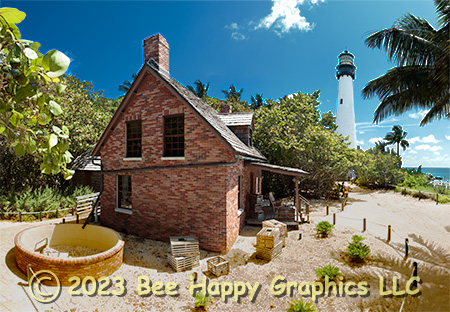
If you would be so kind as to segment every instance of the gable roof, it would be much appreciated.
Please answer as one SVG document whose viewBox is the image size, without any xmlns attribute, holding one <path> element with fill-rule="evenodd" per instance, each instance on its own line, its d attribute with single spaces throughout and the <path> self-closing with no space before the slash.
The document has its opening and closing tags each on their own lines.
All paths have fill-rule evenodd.
<svg viewBox="0 0 450 312">
<path fill-rule="evenodd" d="M 242 113 L 222 114 L 218 114 L 218 116 L 225 125 L 229 127 L 230 126 L 252 126 L 253 118 L 253 113 L 251 112 L 244 112 Z"/>
<path fill-rule="evenodd" d="M 146 72 L 150 73 L 160 80 L 174 94 L 183 102 L 197 113 L 198 117 L 202 118 L 207 124 L 222 140 L 222 141 L 238 154 L 253 157 L 262 161 L 266 161 L 265 156 L 260 153 L 255 147 L 250 147 L 244 144 L 227 126 L 221 119 L 216 111 L 210 106 L 195 95 L 179 82 L 168 75 L 160 73 L 150 62 L 146 62 L 141 69 L 133 83 L 119 106 L 110 122 L 100 138 L 91 155 L 99 156 L 101 148 L 113 127 L 119 120 L 119 116 L 123 113 L 131 98 L 137 86 Z"/>
</svg>

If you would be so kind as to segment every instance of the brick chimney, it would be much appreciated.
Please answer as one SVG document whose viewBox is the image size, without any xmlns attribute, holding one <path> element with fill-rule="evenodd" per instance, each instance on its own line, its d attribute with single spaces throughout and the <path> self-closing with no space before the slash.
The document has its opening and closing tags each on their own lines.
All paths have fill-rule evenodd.
<svg viewBox="0 0 450 312">
<path fill-rule="evenodd" d="M 159 64 L 159 68 L 169 73 L 169 52 L 170 48 L 165 38 L 159 33 L 158 33 L 148 38 L 144 39 L 143 44 L 144 62 L 147 62 L 151 58 Z"/>
<path fill-rule="evenodd" d="M 222 104 L 220 107 L 220 113 L 223 114 L 230 114 L 232 113 L 232 109 L 231 105 L 227 104 Z"/>
</svg>

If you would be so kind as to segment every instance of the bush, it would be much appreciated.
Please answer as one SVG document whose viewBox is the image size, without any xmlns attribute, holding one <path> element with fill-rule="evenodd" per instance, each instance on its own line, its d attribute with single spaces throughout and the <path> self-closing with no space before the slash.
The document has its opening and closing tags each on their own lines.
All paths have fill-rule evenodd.
<svg viewBox="0 0 450 312">
<path fill-rule="evenodd" d="M 361 236 L 355 235 L 352 238 L 353 242 L 348 245 L 346 254 L 353 260 L 351 261 L 359 262 L 363 262 L 365 258 L 369 256 L 370 254 L 370 247 L 367 245 L 362 243 L 362 242 L 365 238 Z"/>
<path fill-rule="evenodd" d="M 29 188 L 20 193 L 7 193 L 4 195 L 0 196 L 0 209 L 4 212 L 43 212 L 74 207 L 75 205 L 75 197 L 88 194 L 94 191 L 88 186 L 78 186 L 67 188 L 64 192 L 57 188 L 52 188 L 47 186 L 35 189 Z M 39 218 L 38 214 L 30 214 L 23 218 L 23 220 L 31 220 Z M 47 215 L 48 218 L 51 215 Z"/>
<path fill-rule="evenodd" d="M 339 268 L 334 266 L 331 264 L 330 264 L 326 266 L 315 270 L 317 276 L 324 282 L 327 276 L 330 282 L 331 281 L 335 280 L 338 276 L 342 275 Z"/>
<path fill-rule="evenodd" d="M 316 232 L 316 236 L 319 237 L 324 238 L 329 236 L 329 235 L 332 231 L 334 227 L 333 225 L 326 221 L 322 221 L 317 224 L 315 228 Z"/>
<path fill-rule="evenodd" d="M 299 299 L 301 300 L 296 300 L 291 302 L 287 312 L 315 312 L 315 306 L 312 306 L 312 302 L 304 302 L 303 299 Z"/>
<path fill-rule="evenodd" d="M 208 295 L 203 294 L 203 292 L 199 291 L 201 292 L 196 293 L 195 298 L 195 308 L 198 310 L 202 311 L 206 311 L 211 302 L 210 301 L 210 296 Z"/>
</svg>

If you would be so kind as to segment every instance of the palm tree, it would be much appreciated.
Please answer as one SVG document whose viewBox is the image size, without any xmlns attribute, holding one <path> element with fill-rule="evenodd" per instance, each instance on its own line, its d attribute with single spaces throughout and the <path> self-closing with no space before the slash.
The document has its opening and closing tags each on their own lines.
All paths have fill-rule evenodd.
<svg viewBox="0 0 450 312">
<path fill-rule="evenodd" d="M 450 118 L 450 45 L 449 38 L 450 0 L 434 0 L 436 10 L 438 30 L 434 28 L 426 20 L 407 13 L 390 28 L 384 29 L 373 34 L 366 38 L 365 43 L 370 48 L 384 49 L 387 53 L 387 58 L 396 63 L 397 66 L 389 70 L 383 75 L 369 82 L 362 91 L 363 98 L 368 99 L 376 95 L 381 102 L 374 113 L 374 122 L 379 122 L 391 115 L 400 115 L 409 110 L 417 108 L 429 110 L 420 123 L 421 127 L 435 119 Z"/>
<path fill-rule="evenodd" d="M 233 84 L 231 84 L 228 90 L 222 90 L 223 95 L 224 94 L 227 101 L 235 102 L 237 103 L 241 101 L 241 97 L 244 89 L 242 87 L 238 92 L 237 90 Z"/>
<path fill-rule="evenodd" d="M 388 144 L 387 142 L 383 141 L 377 141 L 379 142 L 375 142 L 375 148 L 374 146 L 375 151 L 378 151 L 384 154 L 385 152 L 386 154 L 386 147 Z"/>
<path fill-rule="evenodd" d="M 254 95 L 256 96 L 251 95 L 251 101 L 250 108 L 253 110 L 255 110 L 265 105 L 264 101 L 265 102 L 263 98 L 263 94 L 258 94 L 258 93 Z"/>
<path fill-rule="evenodd" d="M 125 93 L 129 90 L 132 84 L 132 83 L 137 76 L 137 75 L 135 72 L 133 75 L 132 73 L 132 78 L 131 82 L 127 80 L 122 83 L 124 84 L 119 85 L 119 91 L 121 91 Z"/>
<path fill-rule="evenodd" d="M 198 97 L 204 100 L 206 99 L 208 90 L 210 85 L 210 84 L 208 81 L 206 84 L 202 83 L 198 78 L 194 83 L 195 87 L 188 85 L 187 88 Z"/>
<path fill-rule="evenodd" d="M 409 148 L 409 142 L 405 139 L 407 135 L 407 131 L 403 131 L 402 127 L 398 125 L 394 125 L 392 129 L 392 132 L 388 132 L 385 137 L 384 140 L 385 140 L 387 144 L 391 145 L 396 144 L 397 146 L 397 156 L 399 156 L 399 151 L 400 145 L 405 151 L 408 146 Z"/>
</svg>

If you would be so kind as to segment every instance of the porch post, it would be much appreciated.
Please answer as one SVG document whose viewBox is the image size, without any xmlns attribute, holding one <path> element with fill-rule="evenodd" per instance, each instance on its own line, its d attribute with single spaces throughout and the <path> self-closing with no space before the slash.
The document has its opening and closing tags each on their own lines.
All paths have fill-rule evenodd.
<svg viewBox="0 0 450 312">
<path fill-rule="evenodd" d="M 295 201 L 296 211 L 297 221 L 299 220 L 300 212 L 301 206 L 300 208 L 299 193 L 299 188 L 298 183 L 299 185 L 299 179 L 297 175 L 295 178 Z"/>
</svg>

